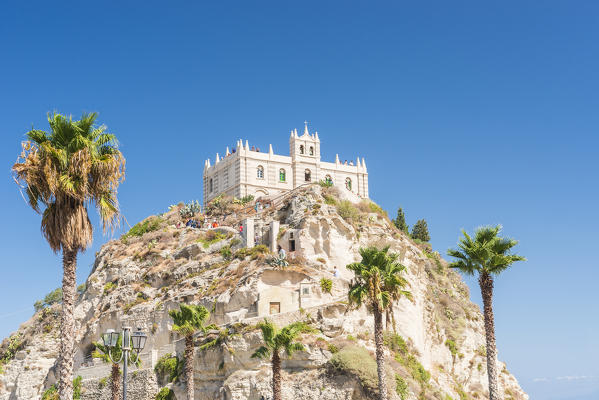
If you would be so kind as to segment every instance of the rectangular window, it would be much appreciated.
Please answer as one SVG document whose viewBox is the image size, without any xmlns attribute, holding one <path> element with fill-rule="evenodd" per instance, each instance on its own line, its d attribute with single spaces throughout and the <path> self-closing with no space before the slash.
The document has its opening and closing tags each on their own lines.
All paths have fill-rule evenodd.
<svg viewBox="0 0 599 400">
<path fill-rule="evenodd" d="M 280 302 L 270 302 L 269 313 L 272 314 L 276 314 L 280 313 Z"/>
</svg>

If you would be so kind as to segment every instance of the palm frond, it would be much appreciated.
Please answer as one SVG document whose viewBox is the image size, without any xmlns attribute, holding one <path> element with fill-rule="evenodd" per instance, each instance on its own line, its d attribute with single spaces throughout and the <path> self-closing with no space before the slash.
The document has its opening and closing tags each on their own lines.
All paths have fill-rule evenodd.
<svg viewBox="0 0 599 400">
<path fill-rule="evenodd" d="M 258 324 L 259 329 L 261 330 L 264 342 L 268 347 L 274 348 L 275 344 L 274 340 L 277 334 L 277 330 L 274 324 L 270 321 L 265 318 L 264 321 Z"/>
<path fill-rule="evenodd" d="M 467 274 L 472 275 L 476 273 L 486 273 L 499 274 L 511 266 L 514 262 L 526 260 L 520 256 L 511 254 L 510 250 L 519 243 L 516 240 L 500 237 L 501 225 L 494 226 L 484 226 L 476 229 L 473 240 L 463 229 L 463 235 L 458 244 L 459 250 L 453 249 L 448 250 L 447 254 L 457 260 L 449 264 L 449 268 L 455 268 Z"/>
<path fill-rule="evenodd" d="M 117 189 L 124 177 L 125 160 L 118 148 L 115 136 L 105 132 L 106 126 L 95 127 L 96 113 L 83 114 L 80 120 L 76 121 L 70 116 L 65 116 L 55 112 L 48 115 L 49 132 L 33 129 L 27 133 L 28 141 L 22 144 L 22 153 L 12 168 L 15 180 L 26 196 L 26 200 L 35 211 L 42 213 L 42 232 L 55 252 L 67 248 L 74 250 L 83 250 L 91 243 L 92 233 L 86 207 L 90 204 L 96 204 L 105 230 L 112 229 L 120 222 L 117 198 Z"/>
<path fill-rule="evenodd" d="M 189 305 L 181 303 L 179 306 L 179 310 L 171 310 L 168 312 L 173 320 L 173 330 L 184 336 L 190 336 L 200 331 L 206 332 L 206 321 L 210 318 L 210 313 L 203 305 Z"/>
<path fill-rule="evenodd" d="M 266 359 L 270 358 L 271 354 L 271 350 L 268 347 L 264 346 L 260 346 L 251 356 L 251 358 L 255 358 Z"/>
<path fill-rule="evenodd" d="M 297 342 L 292 342 L 285 346 L 285 352 L 288 357 L 291 358 L 294 353 L 294 352 L 299 351 L 306 351 L 306 350 L 305 346 L 301 343 Z"/>
</svg>

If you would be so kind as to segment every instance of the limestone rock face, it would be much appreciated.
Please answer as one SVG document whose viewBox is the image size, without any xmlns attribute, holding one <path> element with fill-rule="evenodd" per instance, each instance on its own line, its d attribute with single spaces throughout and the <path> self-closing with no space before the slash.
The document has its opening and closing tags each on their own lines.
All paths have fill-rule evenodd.
<svg viewBox="0 0 599 400">
<path fill-rule="evenodd" d="M 160 357 L 169 354 L 183 355 L 184 339 L 171 332 L 172 321 L 167 312 L 182 302 L 205 305 L 211 312 L 211 323 L 219 325 L 220 331 L 196 338 L 195 375 L 195 399 L 257 400 L 271 398 L 271 370 L 269 362 L 250 357 L 261 344 L 261 335 L 255 324 L 267 317 L 280 326 L 300 320 L 311 324 L 318 333 L 301 337 L 307 349 L 283 361 L 283 399 L 365 400 L 374 398 L 377 389 L 372 385 L 373 317 L 365 308 L 353 310 L 347 308 L 347 288 L 352 275 L 345 265 L 359 260 L 359 248 L 367 245 L 390 246 L 405 267 L 413 299 L 401 298 L 393 310 L 397 335 L 387 334 L 387 363 L 391 399 L 431 399 L 488 398 L 483 320 L 479 308 L 470 301 L 467 286 L 437 253 L 416 244 L 394 228 L 377 206 L 347 194 L 313 185 L 293 192 L 259 215 L 247 215 L 241 210 L 222 218 L 234 228 L 240 220 L 253 217 L 261 229 L 275 220 L 280 222 L 280 230 L 271 234 L 288 253 L 289 267 L 271 266 L 271 256 L 263 245 L 250 249 L 243 248 L 244 238 L 237 229 L 224 227 L 217 230 L 177 228 L 177 210 L 161 215 L 159 228 L 142 236 L 108 242 L 98 253 L 84 293 L 78 299 L 75 312 L 77 329 L 75 371 L 83 380 L 82 399 L 109 399 L 110 366 L 92 358 L 91 353 L 102 332 L 125 325 L 142 328 L 150 336 L 141 357 L 141 368 L 129 367 L 129 397 L 141 400 L 153 400 L 159 389 L 167 384 L 179 399 L 185 399 L 185 382 L 170 382 L 153 371 Z M 0 375 L 0 400 L 40 399 L 44 390 L 54 383 L 59 334 L 59 305 L 37 313 L 0 346 L 0 356 L 11 346 L 17 350 Z M 500 383 L 506 399 L 529 399 L 503 364 L 499 362 Z M 327 292 L 321 280 L 331 280 L 332 288 Z M 394 331 L 390 321 L 386 330 Z"/>
</svg>

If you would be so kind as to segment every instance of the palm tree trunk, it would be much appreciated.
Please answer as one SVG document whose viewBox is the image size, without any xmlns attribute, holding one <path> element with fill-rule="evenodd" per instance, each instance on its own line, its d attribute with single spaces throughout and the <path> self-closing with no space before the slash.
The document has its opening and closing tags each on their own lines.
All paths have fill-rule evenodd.
<svg viewBox="0 0 599 400">
<path fill-rule="evenodd" d="M 374 336 L 376 348 L 376 357 L 379 386 L 379 400 L 387 400 L 388 397 L 386 385 L 386 376 L 384 366 L 384 354 L 383 331 L 383 314 L 376 303 L 375 305 L 374 310 Z"/>
<path fill-rule="evenodd" d="M 391 319 L 393 329 L 393 333 L 396 334 L 397 334 L 396 324 L 396 320 L 395 319 L 393 307 L 391 305 L 390 309 Z"/>
<path fill-rule="evenodd" d="M 61 323 L 61 339 L 59 351 L 59 396 L 60 400 L 73 400 L 73 349 L 75 329 L 74 328 L 74 308 L 76 284 L 76 276 L 77 250 L 63 249 L 63 274 L 62 289 L 63 293 Z"/>
<path fill-rule="evenodd" d="M 484 272 L 480 274 L 479 281 L 484 309 L 484 320 L 486 339 L 487 366 L 489 386 L 489 400 L 499 400 L 500 396 L 498 384 L 497 369 L 497 360 L 496 345 L 494 323 L 494 316 L 492 307 L 493 287 L 493 277 Z"/>
<path fill-rule="evenodd" d="M 389 325 L 391 320 L 390 313 L 389 309 L 388 308 L 385 312 L 385 330 L 389 331 Z"/>
<path fill-rule="evenodd" d="M 277 350 L 273 351 L 272 361 L 273 379 L 272 383 L 273 395 L 273 400 L 281 400 L 281 361 L 280 356 Z"/>
<path fill-rule="evenodd" d="M 111 399 L 114 400 L 119 400 L 120 384 L 120 369 L 119 364 L 114 364 L 113 362 L 111 372 Z"/>
<path fill-rule="evenodd" d="M 194 357 L 194 343 L 192 334 L 185 337 L 185 352 L 184 356 L 185 360 L 185 376 L 187 396 L 187 400 L 194 400 L 194 371 L 193 367 Z"/>
</svg>

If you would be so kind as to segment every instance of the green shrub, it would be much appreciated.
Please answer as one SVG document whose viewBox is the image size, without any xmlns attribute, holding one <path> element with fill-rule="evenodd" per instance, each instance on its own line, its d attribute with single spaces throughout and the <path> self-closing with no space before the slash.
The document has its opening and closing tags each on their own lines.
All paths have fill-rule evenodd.
<svg viewBox="0 0 599 400">
<path fill-rule="evenodd" d="M 77 376 L 73 381 L 73 399 L 75 400 L 79 400 L 81 397 L 82 383 L 81 385 L 82 380 L 82 376 Z"/>
<path fill-rule="evenodd" d="M 431 376 L 430 372 L 425 369 L 417 360 L 413 355 L 410 355 L 408 359 L 409 364 L 408 364 L 411 370 L 412 376 L 418 381 L 423 384 L 427 384 Z"/>
<path fill-rule="evenodd" d="M 43 392 L 41 400 L 59 400 L 58 390 L 55 384 L 52 384 L 47 390 Z M 81 396 L 81 385 L 82 377 L 78 375 L 73 381 L 73 400 L 80 400 Z"/>
<path fill-rule="evenodd" d="M 403 209 L 399 206 L 396 219 L 392 221 L 396 228 L 405 233 L 409 233 L 409 227 L 406 222 L 405 219 L 405 215 Z"/>
<path fill-rule="evenodd" d="M 369 212 L 376 213 L 382 216 L 388 217 L 387 216 L 387 212 L 384 210 L 377 204 L 370 200 L 364 200 L 361 202 L 366 203 Z"/>
<path fill-rule="evenodd" d="M 258 258 L 259 255 L 271 253 L 268 247 L 264 245 L 257 245 L 252 248 L 242 248 L 236 251 L 234 255 L 235 258 L 242 260 L 249 256 L 254 260 L 254 259 Z"/>
<path fill-rule="evenodd" d="M 118 286 L 117 282 L 107 282 L 104 286 L 104 293 L 105 295 L 110 293 L 111 292 Z"/>
<path fill-rule="evenodd" d="M 469 400 L 470 398 L 468 395 L 461 386 L 459 384 L 455 386 L 454 389 L 458 394 L 460 396 L 460 400 Z"/>
<path fill-rule="evenodd" d="M 363 386 L 374 391 L 378 386 L 377 364 L 375 360 L 365 348 L 357 346 L 348 346 L 333 355 L 330 360 L 330 363 L 335 369 L 347 372 L 357 377 Z"/>
<path fill-rule="evenodd" d="M 220 251 L 221 256 L 226 260 L 230 260 L 232 258 L 232 254 L 231 247 L 229 246 L 224 246 Z"/>
<path fill-rule="evenodd" d="M 331 353 L 335 354 L 335 353 L 339 352 L 339 350 L 337 346 L 331 343 L 328 344 L 328 349 Z"/>
<path fill-rule="evenodd" d="M 408 385 L 406 381 L 399 375 L 395 373 L 396 388 L 396 392 L 399 396 L 401 400 L 406 400 L 409 394 Z"/>
<path fill-rule="evenodd" d="M 108 381 L 108 377 L 103 377 L 105 378 L 101 378 L 98 383 L 98 387 L 101 389 L 105 387 L 107 385 Z"/>
<path fill-rule="evenodd" d="M 211 230 L 203 234 L 203 236 L 198 239 L 197 242 L 202 243 L 204 248 L 208 248 L 209 246 L 222 240 L 223 240 L 227 239 L 231 237 L 231 234 L 225 234 L 221 232 L 213 230 Z"/>
<path fill-rule="evenodd" d="M 254 200 L 254 196 L 250 194 L 242 197 L 239 199 L 234 199 L 234 202 L 238 202 L 240 204 L 245 205 L 253 201 Z"/>
<path fill-rule="evenodd" d="M 445 345 L 447 346 L 451 353 L 454 357 L 456 356 L 458 352 L 458 348 L 456 343 L 455 342 L 455 341 L 449 339 L 445 341 Z"/>
<path fill-rule="evenodd" d="M 333 182 L 331 181 L 325 180 L 321 180 L 317 183 L 322 187 L 325 188 L 329 188 L 333 186 Z"/>
<path fill-rule="evenodd" d="M 385 332 L 383 340 L 385 345 L 391 350 L 395 352 L 398 352 L 402 354 L 408 354 L 409 350 L 408 346 L 402 336 L 389 332 Z"/>
<path fill-rule="evenodd" d="M 158 230 L 160 226 L 163 221 L 161 217 L 153 216 L 148 218 L 143 221 L 138 223 L 131 228 L 126 234 L 121 237 L 121 240 L 125 240 L 130 237 L 140 237 L 147 233 Z"/>
<path fill-rule="evenodd" d="M 330 294 L 332 290 L 333 283 L 331 279 L 323 278 L 321 278 L 320 283 L 321 288 L 324 293 L 328 293 Z"/>
<path fill-rule="evenodd" d="M 350 201 L 346 200 L 341 200 L 337 205 L 337 211 L 340 216 L 344 219 L 349 222 L 354 222 L 359 220 L 360 215 L 359 211 Z"/>
<path fill-rule="evenodd" d="M 167 387 L 164 387 L 160 389 L 155 398 L 155 400 L 176 400 L 175 394 L 174 393 L 171 389 Z"/>
<path fill-rule="evenodd" d="M 477 354 L 482 357 L 486 357 L 486 346 L 484 345 L 480 345 L 476 350 L 476 354 Z"/>
<path fill-rule="evenodd" d="M 6 364 L 15 357 L 16 353 L 22 349 L 25 345 L 21 332 L 16 334 L 12 335 L 8 338 L 8 346 L 4 349 L 0 355 L 0 364 Z"/>
<path fill-rule="evenodd" d="M 148 301 L 149 299 L 147 296 L 140 292 L 136 296 L 135 300 L 127 304 L 122 308 L 125 313 L 129 313 L 129 312 L 133 307 Z"/>
<path fill-rule="evenodd" d="M 62 302 L 62 288 L 57 288 L 46 295 L 43 300 L 39 300 L 34 303 L 34 308 L 36 312 L 46 307 L 50 306 L 54 304 L 58 304 Z"/>
<path fill-rule="evenodd" d="M 413 227 L 411 235 L 413 239 L 417 239 L 422 241 L 423 242 L 429 242 L 430 240 L 430 235 L 428 229 L 426 220 L 422 219 L 419 219 Z"/>
<path fill-rule="evenodd" d="M 265 245 L 260 244 L 262 245 L 257 245 L 250 249 L 250 254 L 252 258 L 252 259 L 256 259 L 259 255 L 266 254 L 270 253 L 270 252 L 269 248 Z"/>
<path fill-rule="evenodd" d="M 323 196 L 325 200 L 325 204 L 330 205 L 335 205 L 337 204 L 337 200 L 332 196 L 327 194 L 323 194 Z"/>
<path fill-rule="evenodd" d="M 178 380 L 183 368 L 183 364 L 176 355 L 173 355 L 169 353 L 161 357 L 157 362 L 154 368 L 155 373 L 162 379 L 167 378 L 168 382 L 173 382 Z"/>
<path fill-rule="evenodd" d="M 44 391 L 42 395 L 41 400 L 59 400 L 58 390 L 55 384 L 52 384 L 48 389 Z"/>
<path fill-rule="evenodd" d="M 386 346 L 395 352 L 395 359 L 402 365 L 407 368 L 413 378 L 423 386 L 427 384 L 431 376 L 429 372 L 420 364 L 415 355 L 411 354 L 409 347 L 403 338 L 399 335 L 386 332 L 384 338 L 384 342 Z"/>
</svg>

